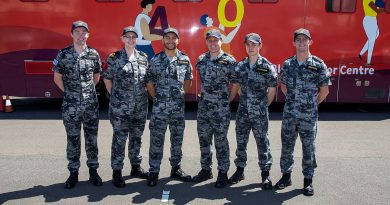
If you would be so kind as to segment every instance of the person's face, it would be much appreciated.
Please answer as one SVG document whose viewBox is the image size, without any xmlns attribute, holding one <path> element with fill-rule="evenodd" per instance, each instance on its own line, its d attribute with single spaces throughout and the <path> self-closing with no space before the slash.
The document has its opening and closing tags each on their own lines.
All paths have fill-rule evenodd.
<svg viewBox="0 0 390 205">
<path fill-rule="evenodd" d="M 174 50 L 176 49 L 179 42 L 179 40 L 177 36 L 175 35 L 177 34 L 172 33 L 168 33 L 164 35 L 163 40 L 162 39 L 165 49 L 170 50 Z"/>
<path fill-rule="evenodd" d="M 246 51 L 248 56 L 257 56 L 259 53 L 259 51 L 262 46 L 261 42 L 260 44 L 258 44 L 253 42 L 248 40 L 248 41 L 245 42 Z"/>
<path fill-rule="evenodd" d="M 154 5 L 150 4 L 147 4 L 145 8 L 146 11 L 149 12 L 152 10 L 152 6 Z"/>
<path fill-rule="evenodd" d="M 135 48 L 136 46 L 137 41 L 137 37 L 135 33 L 131 32 L 128 32 L 124 34 L 121 38 L 123 43 L 124 43 L 125 47 Z"/>
<path fill-rule="evenodd" d="M 86 28 L 82 27 L 77 27 L 76 30 L 75 28 L 71 34 L 71 35 L 73 39 L 74 44 L 77 45 L 81 46 L 85 45 L 89 36 L 89 34 Z"/>
<path fill-rule="evenodd" d="M 218 38 L 211 36 L 206 39 L 206 45 L 210 53 L 215 53 L 220 52 L 222 43 L 222 40 Z"/>
<path fill-rule="evenodd" d="M 298 35 L 295 39 L 293 43 L 294 47 L 296 47 L 297 52 L 305 52 L 309 51 L 309 48 L 312 43 L 312 39 L 311 41 L 307 36 L 303 35 Z"/>
</svg>

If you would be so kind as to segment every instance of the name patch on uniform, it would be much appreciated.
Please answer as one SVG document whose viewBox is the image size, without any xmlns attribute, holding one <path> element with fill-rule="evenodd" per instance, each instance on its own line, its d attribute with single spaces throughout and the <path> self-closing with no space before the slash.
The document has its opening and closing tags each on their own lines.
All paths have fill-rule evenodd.
<svg viewBox="0 0 390 205">
<path fill-rule="evenodd" d="M 306 67 L 308 70 L 317 71 L 319 70 L 319 68 L 311 65 L 307 65 L 307 67 Z"/>
<path fill-rule="evenodd" d="M 218 64 L 226 65 L 230 64 L 226 61 L 224 60 L 220 60 L 219 59 Z"/>
<path fill-rule="evenodd" d="M 261 73 L 268 73 L 268 69 L 263 67 L 257 67 L 256 70 Z"/>
<path fill-rule="evenodd" d="M 178 62 L 177 60 L 178 64 L 187 65 L 190 63 L 186 60 L 178 60 Z"/>
<path fill-rule="evenodd" d="M 96 55 L 88 55 L 87 58 L 91 60 L 98 60 L 98 56 Z"/>
<path fill-rule="evenodd" d="M 146 66 L 147 64 L 147 62 L 142 60 L 138 60 L 138 62 L 137 60 L 138 64 Z"/>
</svg>

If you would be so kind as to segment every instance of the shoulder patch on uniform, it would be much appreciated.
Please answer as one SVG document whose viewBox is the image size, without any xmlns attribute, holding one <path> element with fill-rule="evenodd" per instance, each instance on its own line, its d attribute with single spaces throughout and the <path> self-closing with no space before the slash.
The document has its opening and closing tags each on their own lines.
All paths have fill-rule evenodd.
<svg viewBox="0 0 390 205">
<path fill-rule="evenodd" d="M 68 46 L 68 47 L 62 49 L 58 52 L 62 52 L 70 49 L 72 46 Z"/>
<path fill-rule="evenodd" d="M 296 55 L 292 56 L 288 58 L 286 59 L 289 60 L 290 60 L 296 57 L 294 56 Z"/>
<path fill-rule="evenodd" d="M 147 54 L 141 51 L 139 51 L 139 53 L 142 57 L 143 56 L 147 58 L 149 56 Z"/>
<path fill-rule="evenodd" d="M 57 64 L 59 63 L 57 59 L 54 59 L 53 61 L 53 65 L 55 66 L 59 65 Z"/>
<path fill-rule="evenodd" d="M 314 71 L 317 71 L 321 68 L 315 67 L 317 66 L 308 65 L 307 64 L 306 69 Z"/>
<path fill-rule="evenodd" d="M 112 53 L 108 56 L 114 59 L 119 57 L 120 55 L 120 51 L 117 51 Z"/>
<path fill-rule="evenodd" d="M 157 56 L 162 55 L 164 52 L 165 51 L 162 51 L 156 54 L 154 55 Z"/>
</svg>

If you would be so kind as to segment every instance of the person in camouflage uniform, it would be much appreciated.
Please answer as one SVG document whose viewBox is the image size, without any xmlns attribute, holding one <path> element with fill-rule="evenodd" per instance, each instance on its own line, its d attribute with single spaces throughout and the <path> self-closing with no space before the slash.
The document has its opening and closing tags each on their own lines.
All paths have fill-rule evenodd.
<svg viewBox="0 0 390 205">
<path fill-rule="evenodd" d="M 56 58 L 53 62 L 54 81 L 59 88 L 64 92 L 64 96 L 62 106 L 62 111 L 63 121 L 67 135 L 67 149 L 68 168 L 70 175 L 65 184 L 65 188 L 69 189 L 74 187 L 78 181 L 78 172 L 80 165 L 80 142 L 81 125 L 83 125 L 87 157 L 87 164 L 90 176 L 89 180 L 94 186 L 102 186 L 102 181 L 97 172 L 99 166 L 98 159 L 98 152 L 97 139 L 99 118 L 98 117 L 98 102 L 95 87 L 100 78 L 101 64 L 100 58 L 98 52 L 94 49 L 87 46 L 86 42 L 89 36 L 88 24 L 82 21 L 77 21 L 72 24 L 71 33 L 73 40 L 73 45 L 63 49 L 59 52 Z"/>
<path fill-rule="evenodd" d="M 179 35 L 177 30 L 173 28 L 166 28 L 163 37 L 164 50 L 153 57 L 150 64 L 147 75 L 147 88 L 149 93 L 153 98 L 153 105 L 151 118 L 149 126 L 150 132 L 149 165 L 150 165 L 149 174 L 147 185 L 152 187 L 157 185 L 158 177 L 161 161 L 163 157 L 163 153 L 165 134 L 168 125 L 171 135 L 170 139 L 171 143 L 171 149 L 170 163 L 172 167 L 170 177 L 176 179 L 187 182 L 191 180 L 191 176 L 188 175 L 181 169 L 180 164 L 182 157 L 182 146 L 185 124 L 184 112 L 185 94 L 189 89 L 191 85 L 193 76 L 192 73 L 192 68 L 189 57 L 185 54 L 177 49 L 179 41 Z"/>
<path fill-rule="evenodd" d="M 268 107 L 275 97 L 277 80 L 277 75 L 274 66 L 265 58 L 259 54 L 262 44 L 261 37 L 255 33 L 248 33 L 245 38 L 245 45 L 248 56 L 238 63 L 239 79 L 241 90 L 240 100 L 236 117 L 236 136 L 237 144 L 235 164 L 237 168 L 236 172 L 229 179 L 229 183 L 234 184 L 244 179 L 244 169 L 246 165 L 247 157 L 247 145 L 250 131 L 252 131 L 257 144 L 259 165 L 261 170 L 262 184 L 263 189 L 272 189 L 272 183 L 269 176 L 269 172 L 272 164 L 272 157 L 268 137 L 268 122 L 269 118 Z"/>
<path fill-rule="evenodd" d="M 291 184 L 291 174 L 293 167 L 293 155 L 295 143 L 298 135 L 301 137 L 303 153 L 302 164 L 302 172 L 304 176 L 304 183 L 303 194 L 310 196 L 314 194 L 312 179 L 314 175 L 314 169 L 317 167 L 315 155 L 315 142 L 317 130 L 318 110 L 318 105 L 325 99 L 329 92 L 328 84 L 330 83 L 330 75 L 324 62 L 319 58 L 311 54 L 309 48 L 313 42 L 309 31 L 301 28 L 294 32 L 294 45 L 296 49 L 296 54 L 285 61 L 280 75 L 281 89 L 286 96 L 286 102 L 284 107 L 281 134 L 282 146 L 280 163 L 281 171 L 283 175 L 281 179 L 275 185 L 275 189 L 283 189 Z"/>
<path fill-rule="evenodd" d="M 196 64 L 196 68 L 200 76 L 201 82 L 201 93 L 198 106 L 197 121 L 197 128 L 199 139 L 201 155 L 201 171 L 193 179 L 194 182 L 201 182 L 213 178 L 212 171 L 212 138 L 214 135 L 214 139 L 218 163 L 218 176 L 215 185 L 218 188 L 225 187 L 228 181 L 227 174 L 230 165 L 229 152 L 229 146 L 227 138 L 227 133 L 230 121 L 230 108 L 229 104 L 233 99 L 237 92 L 239 87 L 238 83 L 237 74 L 235 70 L 236 64 L 235 58 L 229 54 L 221 50 L 222 39 L 221 34 L 218 30 L 212 29 L 206 33 L 206 43 L 208 51 L 200 56 Z M 229 94 L 229 84 L 233 86 Z"/>
<path fill-rule="evenodd" d="M 128 156 L 132 167 L 130 176 L 146 179 L 149 175 L 141 167 L 142 156 L 140 156 L 140 151 L 144 129 L 146 121 L 148 103 L 146 87 L 146 72 L 148 63 L 146 54 L 135 49 L 138 35 L 137 31 L 134 27 L 130 26 L 123 29 L 121 39 L 124 45 L 124 48 L 111 54 L 107 60 L 108 69 L 103 74 L 105 86 L 110 94 L 109 117 L 113 130 L 113 135 L 111 151 L 111 166 L 113 170 L 113 184 L 117 187 L 125 187 L 125 181 L 122 176 L 123 162 L 125 155 L 126 140 L 129 138 L 128 147 Z"/>
</svg>

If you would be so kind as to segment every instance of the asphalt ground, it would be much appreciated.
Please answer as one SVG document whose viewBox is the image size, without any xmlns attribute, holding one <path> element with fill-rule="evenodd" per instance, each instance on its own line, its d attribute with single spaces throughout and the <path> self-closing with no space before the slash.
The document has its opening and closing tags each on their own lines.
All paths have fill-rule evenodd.
<svg viewBox="0 0 390 205">
<path fill-rule="evenodd" d="M 126 178 L 126 188 L 120 189 L 113 186 L 111 179 L 110 155 L 112 135 L 112 128 L 109 122 L 106 107 L 100 108 L 100 118 L 98 142 L 100 167 L 98 171 L 104 182 L 103 187 L 93 187 L 88 181 L 88 169 L 85 164 L 86 160 L 83 144 L 79 182 L 73 190 L 65 190 L 62 186 L 68 175 L 65 153 L 66 139 L 60 111 L 61 100 L 43 99 L 17 99 L 12 101 L 15 111 L 11 113 L 0 113 L 0 204 L 84 204 L 88 203 L 109 204 L 253 204 L 390 204 L 390 179 L 389 175 L 390 161 L 389 145 L 390 141 L 390 106 L 386 104 L 327 104 L 321 105 L 317 139 L 317 158 L 318 166 L 314 180 L 315 196 L 307 197 L 302 195 L 303 179 L 301 165 L 302 156 L 300 140 L 297 140 L 294 157 L 295 163 L 292 179 L 292 185 L 283 190 L 263 191 L 260 186 L 260 172 L 257 162 L 257 152 L 252 133 L 248 145 L 248 164 L 245 170 L 245 179 L 237 184 L 219 190 L 213 186 L 217 175 L 215 152 L 213 162 L 213 170 L 214 178 L 199 184 L 178 182 L 170 179 L 169 148 L 169 132 L 166 133 L 164 153 L 158 185 L 153 188 L 146 186 L 146 180 L 129 178 L 130 168 L 129 162 L 126 158 L 123 173 Z M 186 126 L 183 147 L 182 169 L 189 174 L 196 175 L 200 169 L 200 157 L 199 144 L 196 129 L 196 103 L 188 103 L 186 111 Z M 271 172 L 271 177 L 274 183 L 280 178 L 279 158 L 281 149 L 280 132 L 283 104 L 272 104 L 270 110 L 269 135 L 274 162 Z M 232 105 L 233 112 L 228 134 L 230 149 L 231 166 L 228 175 L 231 176 L 235 170 L 234 162 L 236 145 L 235 136 L 235 122 L 234 118 L 237 105 Z M 145 129 L 141 153 L 143 157 L 142 167 L 148 168 L 148 159 L 149 137 L 149 117 Z M 170 190 L 168 203 L 161 202 L 163 190 Z"/>
</svg>

